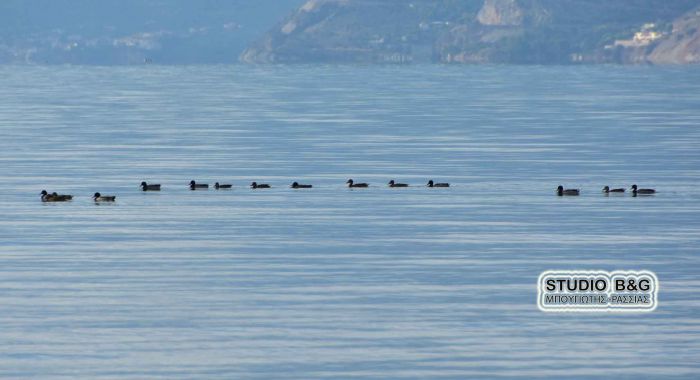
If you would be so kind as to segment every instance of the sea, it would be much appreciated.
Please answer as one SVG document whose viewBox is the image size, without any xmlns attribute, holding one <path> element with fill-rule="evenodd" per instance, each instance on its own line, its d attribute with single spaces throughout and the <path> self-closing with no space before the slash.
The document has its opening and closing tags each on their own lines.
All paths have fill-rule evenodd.
<svg viewBox="0 0 700 380">
<path fill-rule="evenodd" d="M 700 70 L 696 67 L 631 66 L 269 65 L 168 66 L 144 65 L 128 67 L 0 66 L 0 377 L 12 379 L 507 379 L 610 378 L 661 379 L 700 378 Z M 659 279 L 658 308 L 644 313 L 544 313 L 537 308 L 537 278 L 545 270 L 648 270 Z M 655 196 L 603 195 L 602 186 L 627 187 L 656 188 Z M 189 190 L 189 181 L 233 184 L 232 190 Z M 41 203 L 41 190 L 74 195 L 71 202 Z M 558 185 L 582 190 L 579 197 L 556 197 Z M 94 192 L 117 197 L 113 204 L 92 202 Z M 141 192 L 141 181 L 163 185 L 160 192 Z M 451 183 L 449 188 L 426 188 L 429 179 Z M 348 189 L 346 180 L 370 183 L 367 189 Z M 314 185 L 312 189 L 290 190 L 293 181 Z M 411 185 L 405 189 L 386 186 L 391 179 Z M 250 189 L 252 181 L 269 184 L 271 189 Z"/>
</svg>

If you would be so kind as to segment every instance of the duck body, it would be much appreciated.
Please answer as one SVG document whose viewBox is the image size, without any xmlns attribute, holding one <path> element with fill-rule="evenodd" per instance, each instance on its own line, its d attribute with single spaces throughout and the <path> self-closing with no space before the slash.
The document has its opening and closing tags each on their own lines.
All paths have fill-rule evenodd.
<svg viewBox="0 0 700 380">
<path fill-rule="evenodd" d="M 428 187 L 433 188 L 433 187 L 444 188 L 450 187 L 450 184 L 448 183 L 434 183 L 434 181 L 433 180 L 429 180 L 427 184 Z"/>
<path fill-rule="evenodd" d="M 296 189 L 308 189 L 313 187 L 312 185 L 306 184 L 300 184 L 297 182 L 293 182 L 290 186 L 291 188 Z"/>
<path fill-rule="evenodd" d="M 623 188 L 618 188 L 610 189 L 609 186 L 605 186 L 602 190 L 602 192 L 606 194 L 613 193 L 617 193 L 617 194 L 621 193 L 625 193 L 625 189 Z"/>
<path fill-rule="evenodd" d="M 253 189 L 268 189 L 272 187 L 268 184 L 259 184 L 256 182 L 252 182 L 250 186 Z"/>
<path fill-rule="evenodd" d="M 74 196 L 70 195 L 58 194 L 54 192 L 52 195 L 53 201 L 58 202 L 72 201 L 73 197 Z"/>
<path fill-rule="evenodd" d="M 232 185 L 230 184 L 221 184 L 218 182 L 216 182 L 214 186 L 216 190 L 221 189 L 231 189 L 232 187 Z"/>
<path fill-rule="evenodd" d="M 207 184 L 199 184 L 192 180 L 191 182 L 190 180 L 189 186 L 191 190 L 204 189 L 208 189 L 209 185 Z"/>
<path fill-rule="evenodd" d="M 356 183 L 352 180 L 354 179 L 350 179 L 345 183 L 348 184 L 349 189 L 350 188 L 366 188 L 370 186 L 366 183 Z"/>
<path fill-rule="evenodd" d="M 42 202 L 62 202 L 71 201 L 73 197 L 72 195 L 57 194 L 56 192 L 49 194 L 46 190 L 42 190 L 41 194 L 41 198 Z"/>
<path fill-rule="evenodd" d="M 391 180 L 388 184 L 389 187 L 396 188 L 404 188 L 409 186 L 408 184 L 402 183 L 397 183 L 393 180 Z"/>
<path fill-rule="evenodd" d="M 147 182 L 143 181 L 140 186 L 143 192 L 144 191 L 160 191 L 161 189 L 161 185 L 159 184 L 147 184 Z"/>
<path fill-rule="evenodd" d="M 101 193 L 97 192 L 96 192 L 93 197 L 93 200 L 96 202 L 114 202 L 116 198 L 116 196 L 109 196 L 101 195 Z"/>
<path fill-rule="evenodd" d="M 580 195 L 580 190 L 578 189 L 564 189 L 563 186 L 558 186 L 557 191 L 557 195 L 560 196 L 576 196 Z"/>
<path fill-rule="evenodd" d="M 639 189 L 637 185 L 633 184 L 631 188 L 632 190 L 633 195 L 652 195 L 656 193 L 656 189 L 644 189 L 646 188 Z"/>
</svg>

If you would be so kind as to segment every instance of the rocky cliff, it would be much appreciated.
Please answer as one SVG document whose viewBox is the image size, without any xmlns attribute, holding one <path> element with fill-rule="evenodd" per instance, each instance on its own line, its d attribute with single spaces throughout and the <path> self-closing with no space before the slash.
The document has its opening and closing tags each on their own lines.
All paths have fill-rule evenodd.
<svg viewBox="0 0 700 380">
<path fill-rule="evenodd" d="M 682 17 L 674 21 L 671 33 L 667 37 L 660 40 L 645 57 L 647 61 L 657 64 L 677 64 L 700 63 L 700 9 L 689 12 Z"/>
<path fill-rule="evenodd" d="M 700 63 L 699 19 L 700 2 L 696 0 L 487 0 L 421 0 L 405 1 L 383 0 L 310 0 L 246 49 L 240 57 L 241 61 L 251 63 L 338 62 L 380 63 L 384 62 L 507 63 L 563 64 L 570 63 Z"/>
</svg>

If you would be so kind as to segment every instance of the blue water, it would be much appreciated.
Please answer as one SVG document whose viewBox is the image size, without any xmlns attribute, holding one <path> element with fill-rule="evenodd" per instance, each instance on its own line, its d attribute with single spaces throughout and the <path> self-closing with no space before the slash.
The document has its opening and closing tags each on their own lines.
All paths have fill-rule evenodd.
<svg viewBox="0 0 700 380">
<path fill-rule="evenodd" d="M 0 378 L 219 378 L 223 379 L 402 378 L 699 378 L 700 369 L 700 71 L 695 67 L 488 67 L 436 66 L 371 67 L 335 66 L 220 66 L 109 68 L 87 67 L 0 67 L 0 357 Z M 544 314 L 536 306 L 537 276 L 546 269 L 653 270 L 660 280 L 659 309 L 649 314 Z M 601 196 L 602 186 L 628 187 L 634 183 L 660 191 L 654 197 Z M 232 191 L 188 191 L 189 180 L 234 183 Z M 38 198 L 42 189 L 75 195 L 72 203 L 44 205 Z M 581 197 L 559 198 L 553 194 L 557 184 L 583 189 Z M 95 205 L 89 198 L 96 191 L 117 196 L 117 203 Z M 137 187 L 142 180 L 164 185 L 161 193 L 142 193 Z M 343 184 L 349 178 L 372 184 L 368 190 L 348 190 Z M 428 189 L 422 186 L 429 179 L 451 182 L 450 189 Z M 315 185 L 312 190 L 294 191 L 287 187 L 294 180 Z M 270 183 L 274 188 L 255 192 L 246 187 L 252 181 Z M 387 189 L 390 178 L 416 186 L 405 189 Z"/>
</svg>

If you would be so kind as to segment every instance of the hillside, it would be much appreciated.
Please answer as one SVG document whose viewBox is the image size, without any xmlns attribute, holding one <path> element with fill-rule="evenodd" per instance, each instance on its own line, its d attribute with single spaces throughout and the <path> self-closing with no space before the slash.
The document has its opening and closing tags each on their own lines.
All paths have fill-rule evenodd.
<svg viewBox="0 0 700 380">
<path fill-rule="evenodd" d="M 377 0 L 309 0 L 245 50 L 240 57 L 241 61 L 252 63 L 339 62 L 379 63 L 384 62 L 497 63 L 555 64 L 580 63 L 700 63 L 699 0 L 462 0 L 423 0 L 405 1 Z"/>
</svg>

